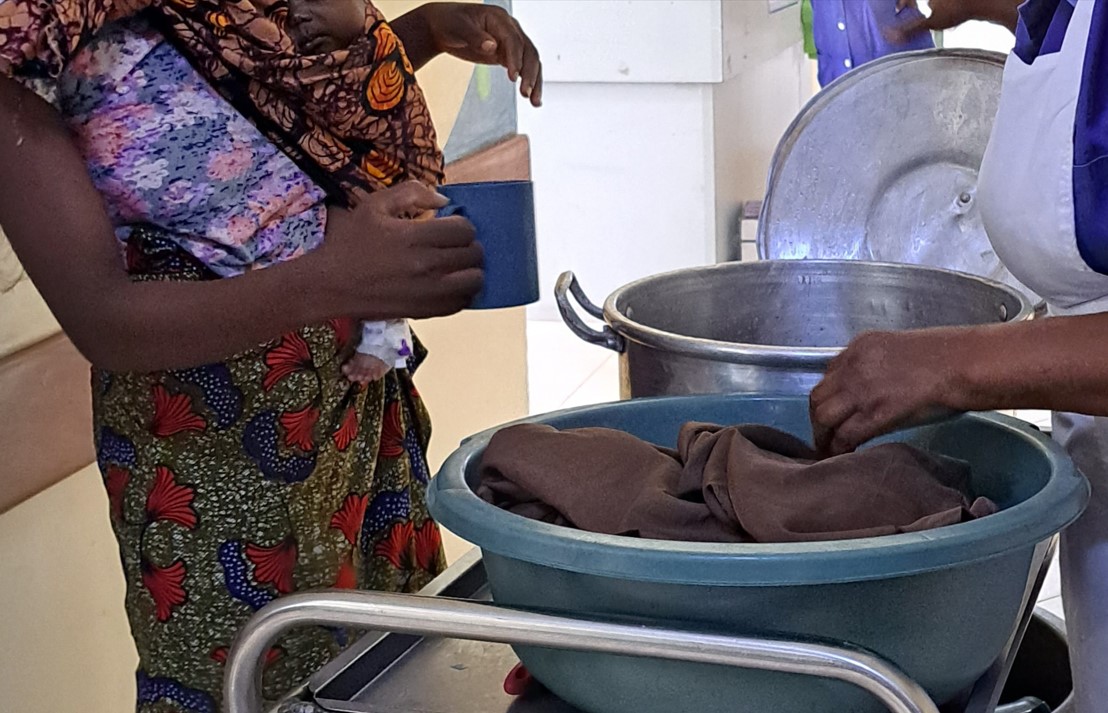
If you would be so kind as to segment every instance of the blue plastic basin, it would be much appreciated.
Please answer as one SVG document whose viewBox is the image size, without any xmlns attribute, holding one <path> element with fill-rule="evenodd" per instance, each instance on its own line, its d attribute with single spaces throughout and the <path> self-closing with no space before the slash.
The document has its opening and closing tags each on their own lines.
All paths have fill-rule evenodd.
<svg viewBox="0 0 1108 713">
<path fill-rule="evenodd" d="M 881 655 L 915 678 L 941 705 L 972 685 L 999 655 L 1017 619 L 1035 547 L 1077 519 L 1089 498 L 1089 487 L 1062 450 L 1047 437 L 1017 420 L 993 414 L 972 415 L 898 434 L 892 438 L 971 463 L 973 495 L 993 498 L 1002 511 L 980 520 L 927 532 L 827 543 L 721 545 L 645 540 L 593 534 L 525 519 L 484 503 L 473 491 L 480 457 L 494 430 L 470 438 L 448 459 L 430 487 L 431 514 L 445 527 L 481 548 L 494 599 L 506 605 L 721 633 L 814 639 L 853 644 Z M 662 661 L 521 647 L 517 653 L 536 678 L 565 700 L 591 713 L 866 713 L 884 711 L 882 705 L 849 685 L 813 678 Z M 809 438 L 807 399 L 739 395 L 643 399 L 572 410 L 526 419 L 562 428 L 599 426 L 619 429 L 658 444 L 673 446 L 680 425 L 691 420 L 724 424 L 763 423 Z"/>
</svg>

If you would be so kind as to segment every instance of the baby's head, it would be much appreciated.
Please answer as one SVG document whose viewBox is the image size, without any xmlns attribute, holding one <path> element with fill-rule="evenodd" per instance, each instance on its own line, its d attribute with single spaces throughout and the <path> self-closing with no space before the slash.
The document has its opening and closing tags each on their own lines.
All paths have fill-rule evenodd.
<svg viewBox="0 0 1108 713">
<path fill-rule="evenodd" d="M 301 53 L 308 54 L 323 54 L 333 52 L 347 47 L 365 34 L 367 0 L 289 0 L 287 19 L 287 31 Z"/>
</svg>

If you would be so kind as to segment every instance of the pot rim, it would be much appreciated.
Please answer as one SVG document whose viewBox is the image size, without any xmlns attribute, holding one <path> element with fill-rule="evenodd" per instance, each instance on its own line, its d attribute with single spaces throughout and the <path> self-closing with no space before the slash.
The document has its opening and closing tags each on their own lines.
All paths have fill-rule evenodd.
<svg viewBox="0 0 1108 713">
<path fill-rule="evenodd" d="M 1011 286 L 972 274 L 946 269 L 912 264 L 838 259 L 814 260 L 763 260 L 748 263 L 729 262 L 706 266 L 678 269 L 641 278 L 616 289 L 605 301 L 603 309 L 605 321 L 621 337 L 660 351 L 712 361 L 761 366 L 803 366 L 823 368 L 846 347 L 802 347 L 731 342 L 682 335 L 652 327 L 637 321 L 620 312 L 617 305 L 629 292 L 660 280 L 680 275 L 730 271 L 739 272 L 744 269 L 771 269 L 764 266 L 787 265 L 794 270 L 798 264 L 816 267 L 851 265 L 850 269 L 870 268 L 885 271 L 908 271 L 946 275 L 992 288 L 1012 298 L 1019 306 L 1018 312 L 1004 323 L 1024 321 L 1034 316 L 1034 304 L 1026 295 Z"/>
</svg>

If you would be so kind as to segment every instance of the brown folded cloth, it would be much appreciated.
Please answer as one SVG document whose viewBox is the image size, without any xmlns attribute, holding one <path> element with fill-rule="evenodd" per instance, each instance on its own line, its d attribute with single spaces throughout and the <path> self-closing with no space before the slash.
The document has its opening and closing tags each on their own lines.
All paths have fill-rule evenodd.
<svg viewBox="0 0 1108 713">
<path fill-rule="evenodd" d="M 963 462 L 936 456 L 904 444 L 888 444 L 822 460 L 808 444 L 784 432 L 758 425 L 727 427 L 690 423 L 681 428 L 676 451 L 656 447 L 621 431 L 593 428 L 559 431 L 547 426 L 528 424 L 505 429 L 494 435 L 481 460 L 478 495 L 494 505 L 529 518 L 599 533 L 669 540 L 708 542 L 786 542 L 839 540 L 925 530 L 963 522 L 994 513 L 998 508 L 986 499 L 968 500 L 969 467 Z"/>
</svg>

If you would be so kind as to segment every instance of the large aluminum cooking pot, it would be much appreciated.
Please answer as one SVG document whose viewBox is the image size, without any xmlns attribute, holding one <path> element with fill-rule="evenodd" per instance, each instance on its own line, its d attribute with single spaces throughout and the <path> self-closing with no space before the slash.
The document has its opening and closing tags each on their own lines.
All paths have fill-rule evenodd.
<svg viewBox="0 0 1108 713">
<path fill-rule="evenodd" d="M 571 272 L 562 273 L 556 285 L 556 300 L 565 323 L 581 339 L 619 352 L 622 398 L 713 393 L 765 393 L 806 396 L 819 380 L 829 361 L 859 333 L 871 330 L 893 330 L 1020 321 L 1034 316 L 1031 300 L 1012 287 L 975 276 L 928 267 L 843 260 L 812 261 L 774 260 L 693 268 L 648 277 L 617 289 L 600 309 L 589 300 Z M 588 326 L 569 303 L 571 295 L 587 313 L 607 323 L 599 331 Z"/>
</svg>

